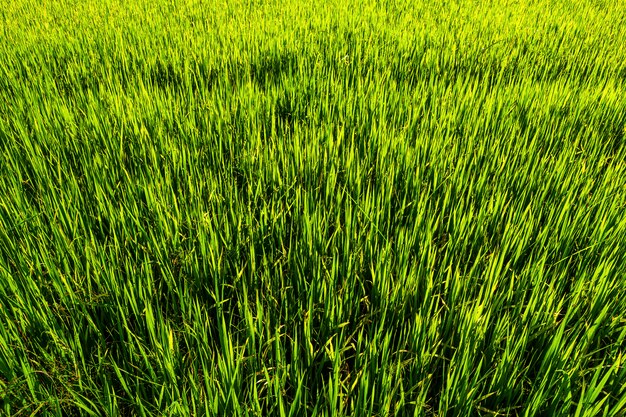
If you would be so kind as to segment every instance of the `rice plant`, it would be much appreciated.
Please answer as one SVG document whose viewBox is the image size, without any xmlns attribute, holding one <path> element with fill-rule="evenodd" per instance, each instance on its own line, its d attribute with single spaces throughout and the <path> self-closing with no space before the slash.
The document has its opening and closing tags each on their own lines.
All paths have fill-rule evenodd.
<svg viewBox="0 0 626 417">
<path fill-rule="evenodd" d="M 626 6 L 625 0 L 458 0 L 442 2 L 377 0 L 228 0 L 128 0 L 16 0 L 0 2 L 0 411 L 9 416 L 578 416 L 624 416 L 626 411 Z"/>
</svg>

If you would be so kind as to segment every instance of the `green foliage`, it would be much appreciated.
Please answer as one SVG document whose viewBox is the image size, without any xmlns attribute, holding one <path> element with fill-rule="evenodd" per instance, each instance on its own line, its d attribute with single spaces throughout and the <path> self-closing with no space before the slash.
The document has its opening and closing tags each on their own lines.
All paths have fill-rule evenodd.
<svg viewBox="0 0 626 417">
<path fill-rule="evenodd" d="M 0 6 L 0 412 L 7 415 L 166 416 L 622 416 L 626 411 L 626 65 L 626 5 L 624 1 L 525 0 L 459 1 L 215 1 L 17 0 Z"/>
</svg>

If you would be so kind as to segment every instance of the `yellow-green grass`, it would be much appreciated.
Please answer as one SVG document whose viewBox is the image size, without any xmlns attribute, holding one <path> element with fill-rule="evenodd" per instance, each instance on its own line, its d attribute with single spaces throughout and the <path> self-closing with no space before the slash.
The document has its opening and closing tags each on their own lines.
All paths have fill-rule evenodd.
<svg viewBox="0 0 626 417">
<path fill-rule="evenodd" d="M 626 4 L 624 0 L 363 1 L 323 0 L 210 1 L 16 0 L 0 4 L 0 412 L 6 415 L 179 416 L 623 416 L 626 411 Z"/>
</svg>

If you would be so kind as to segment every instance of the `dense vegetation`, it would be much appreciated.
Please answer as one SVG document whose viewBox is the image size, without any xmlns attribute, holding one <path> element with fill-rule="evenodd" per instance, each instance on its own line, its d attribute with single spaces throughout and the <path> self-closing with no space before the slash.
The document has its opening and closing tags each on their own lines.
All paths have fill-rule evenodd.
<svg viewBox="0 0 626 417">
<path fill-rule="evenodd" d="M 245 0 L 211 1 L 19 0 L 0 4 L 0 412 L 8 415 L 275 416 L 623 416 L 626 411 L 626 4 L 624 0 L 361 1 Z"/>
</svg>

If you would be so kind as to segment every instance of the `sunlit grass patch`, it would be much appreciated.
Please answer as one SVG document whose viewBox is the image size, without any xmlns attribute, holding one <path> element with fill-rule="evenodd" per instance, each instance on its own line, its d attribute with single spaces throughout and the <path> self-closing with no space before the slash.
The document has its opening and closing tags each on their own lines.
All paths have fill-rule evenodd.
<svg viewBox="0 0 626 417">
<path fill-rule="evenodd" d="M 623 360 L 626 332 L 626 144 L 626 3 L 547 1 L 429 3 L 228 1 L 146 2 L 19 0 L 3 8 L 0 17 L 0 265 L 0 409 L 7 415 L 87 415 L 474 416 L 621 416 L 626 408 L 626 371 Z"/>
</svg>

